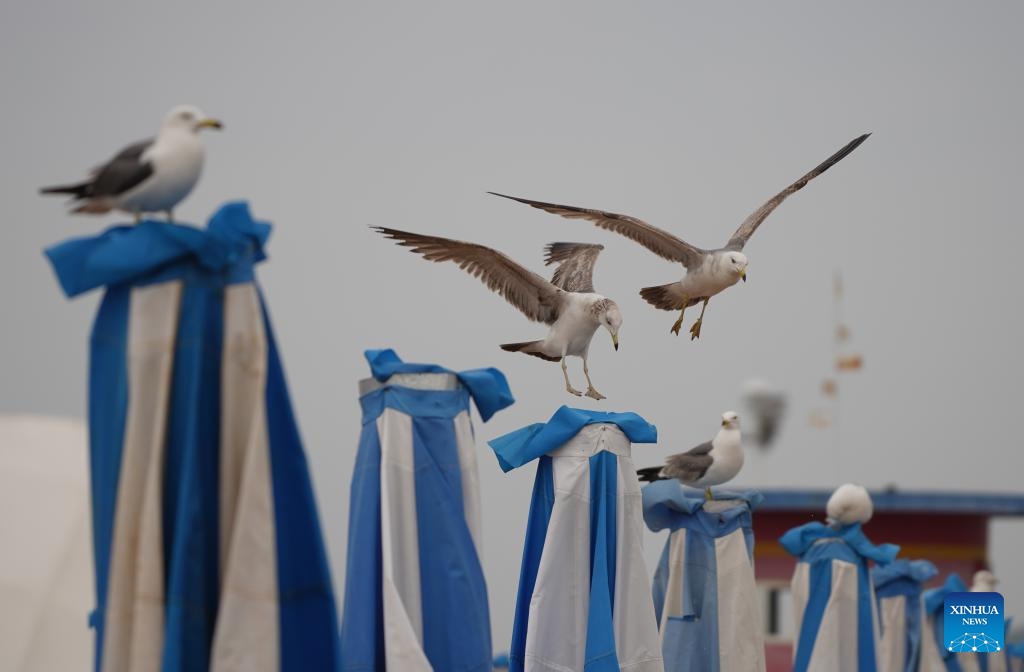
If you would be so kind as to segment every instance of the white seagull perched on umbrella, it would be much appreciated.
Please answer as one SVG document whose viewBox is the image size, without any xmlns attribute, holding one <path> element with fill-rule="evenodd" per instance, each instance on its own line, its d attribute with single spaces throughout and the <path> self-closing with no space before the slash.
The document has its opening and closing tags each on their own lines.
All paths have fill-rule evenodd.
<svg viewBox="0 0 1024 672">
<path fill-rule="evenodd" d="M 568 218 L 589 220 L 599 227 L 616 232 L 640 244 L 657 255 L 669 260 L 681 263 L 688 271 L 682 280 L 664 285 L 644 288 L 639 292 L 647 302 L 662 310 L 680 310 L 679 318 L 671 327 L 672 334 L 679 334 L 686 308 L 703 302 L 701 314 L 690 330 L 691 340 L 699 338 L 703 316 L 710 298 L 746 278 L 748 260 L 742 251 L 746 243 L 764 219 L 790 195 L 848 155 L 871 134 L 864 134 L 853 140 L 808 173 L 763 204 L 746 219 L 722 248 L 707 250 L 696 247 L 669 233 L 634 217 L 597 210 L 531 200 L 493 192 L 489 193 L 523 203 L 542 210 Z"/>
<path fill-rule="evenodd" d="M 523 267 L 502 253 L 482 245 L 381 227 L 374 227 L 378 232 L 432 261 L 438 262 L 451 261 L 483 282 L 531 320 L 544 323 L 551 327 L 547 337 L 541 340 L 500 345 L 503 350 L 523 353 L 561 364 L 567 392 L 577 396 L 584 394 L 572 386 L 567 373 L 566 357 L 575 356 L 583 359 L 583 369 L 588 385 L 586 396 L 598 400 L 606 398 L 594 388 L 589 375 L 588 354 L 592 337 L 600 326 L 610 333 L 614 347 L 618 350 L 618 335 L 623 320 L 617 304 L 594 291 L 592 277 L 594 264 L 603 246 L 578 243 L 552 243 L 546 247 L 546 264 L 559 263 L 551 282 Z"/>
<path fill-rule="evenodd" d="M 133 214 L 137 223 L 144 213 L 165 212 L 169 221 L 173 221 L 173 208 L 189 194 L 199 179 L 204 159 L 204 150 L 198 134 L 203 128 L 219 129 L 223 127 L 220 121 L 208 117 L 195 106 L 181 104 L 168 113 L 155 137 L 128 145 L 107 162 L 95 168 L 88 179 L 78 183 L 42 188 L 42 194 L 64 194 L 72 196 L 75 206 L 71 213 L 104 214 L 115 209 Z"/>
<path fill-rule="evenodd" d="M 712 440 L 703 443 L 686 452 L 668 457 L 664 466 L 640 469 L 637 473 L 641 481 L 650 481 L 675 479 L 686 485 L 705 488 L 705 497 L 709 500 L 713 499 L 711 486 L 721 485 L 733 479 L 742 468 L 744 461 L 738 415 L 731 410 L 721 415 L 721 428 Z"/>
<path fill-rule="evenodd" d="M 858 484 L 847 483 L 838 487 L 829 498 L 826 507 L 827 523 L 834 528 L 839 528 L 854 524 L 866 524 L 873 517 L 873 503 L 870 495 L 865 487 Z"/>
</svg>

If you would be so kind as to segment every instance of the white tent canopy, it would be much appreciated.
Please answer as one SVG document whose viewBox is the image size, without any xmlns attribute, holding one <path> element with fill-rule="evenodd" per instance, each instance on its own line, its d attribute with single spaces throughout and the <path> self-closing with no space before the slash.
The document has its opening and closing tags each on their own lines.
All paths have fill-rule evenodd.
<svg viewBox="0 0 1024 672">
<path fill-rule="evenodd" d="M 0 509 L 5 513 L 0 519 L 0 636 L 0 669 L 29 672 L 57 670 L 90 670 L 93 654 L 93 634 L 88 625 L 88 615 L 93 606 L 91 523 L 89 513 L 87 433 L 84 421 L 66 418 L 25 415 L 0 415 Z"/>
</svg>

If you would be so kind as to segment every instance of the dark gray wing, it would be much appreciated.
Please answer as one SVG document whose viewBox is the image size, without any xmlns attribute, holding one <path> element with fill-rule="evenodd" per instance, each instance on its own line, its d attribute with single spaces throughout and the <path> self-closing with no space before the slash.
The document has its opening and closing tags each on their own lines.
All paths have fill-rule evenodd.
<svg viewBox="0 0 1024 672">
<path fill-rule="evenodd" d="M 149 162 L 143 160 L 142 155 L 153 144 L 153 140 L 149 139 L 132 144 L 124 148 L 108 162 L 96 168 L 86 198 L 98 198 L 116 196 L 126 192 L 138 185 L 153 174 L 153 165 Z"/>
<path fill-rule="evenodd" d="M 662 475 L 668 478 L 674 478 L 686 483 L 692 482 L 701 479 L 711 465 L 713 461 L 709 454 L 712 449 L 712 442 L 708 441 L 699 445 L 684 453 L 670 456 L 666 459 L 666 463 L 662 471 Z"/>
<path fill-rule="evenodd" d="M 550 325 L 556 320 L 565 296 L 563 292 L 542 277 L 524 268 L 502 253 L 481 245 L 438 237 L 418 234 L 381 227 L 373 227 L 380 233 L 432 261 L 438 262 L 451 261 L 470 274 L 481 279 L 491 290 L 496 292 L 530 319 Z"/>
<path fill-rule="evenodd" d="M 593 279 L 593 269 L 600 252 L 604 249 L 602 245 L 578 243 L 557 242 L 548 244 L 545 248 L 545 264 L 550 266 L 553 262 L 558 264 L 551 281 L 556 286 L 568 292 L 589 293 L 594 292 Z"/>
<path fill-rule="evenodd" d="M 809 172 L 777 194 L 746 218 L 727 243 L 723 249 L 740 251 L 765 218 L 790 195 L 801 189 L 810 181 L 823 173 L 848 155 L 869 137 L 871 133 L 866 133 L 856 138 Z"/>
<path fill-rule="evenodd" d="M 530 200 L 493 192 L 488 193 L 529 205 L 547 212 L 571 219 L 584 219 L 590 221 L 599 227 L 618 233 L 642 245 L 652 252 L 666 259 L 679 262 L 688 268 L 699 265 L 706 252 L 682 240 L 671 234 L 634 217 L 608 212 Z"/>
</svg>

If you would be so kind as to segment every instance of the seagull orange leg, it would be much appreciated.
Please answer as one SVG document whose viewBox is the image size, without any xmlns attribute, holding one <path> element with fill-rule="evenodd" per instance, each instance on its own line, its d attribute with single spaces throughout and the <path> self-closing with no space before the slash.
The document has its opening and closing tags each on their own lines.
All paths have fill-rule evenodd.
<svg viewBox="0 0 1024 672">
<path fill-rule="evenodd" d="M 567 371 L 566 357 L 563 355 L 561 359 L 561 366 L 566 385 L 567 392 L 576 396 L 582 396 L 581 392 L 572 387 L 571 383 L 570 383 Z"/>
<path fill-rule="evenodd" d="M 691 341 L 698 338 L 699 339 L 703 316 L 710 299 L 710 296 L 704 300 L 701 313 L 698 319 L 690 329 L 691 337 Z"/>
<path fill-rule="evenodd" d="M 689 297 L 683 297 L 683 307 L 681 311 L 678 319 L 671 328 L 671 332 L 678 336 L 683 323 L 686 308 L 689 301 Z"/>
<path fill-rule="evenodd" d="M 590 398 L 597 400 L 604 400 L 606 397 L 597 391 L 594 387 L 590 379 L 587 358 L 583 357 L 583 368 L 588 385 L 588 389 L 585 394 Z"/>
</svg>

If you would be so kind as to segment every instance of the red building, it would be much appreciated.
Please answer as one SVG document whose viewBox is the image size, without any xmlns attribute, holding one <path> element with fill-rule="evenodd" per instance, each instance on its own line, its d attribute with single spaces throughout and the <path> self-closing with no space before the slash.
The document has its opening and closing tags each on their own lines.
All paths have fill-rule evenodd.
<svg viewBox="0 0 1024 672">
<path fill-rule="evenodd" d="M 974 572 L 989 567 L 988 554 L 989 519 L 996 516 L 1024 516 L 1024 494 L 972 494 L 968 493 L 883 491 L 873 492 L 874 516 L 863 530 L 874 543 L 894 543 L 901 546 L 900 557 L 931 560 L 939 569 L 938 584 L 952 571 L 969 583 Z M 768 672 L 783 672 L 791 669 L 793 626 L 789 584 L 797 561 L 778 544 L 778 538 L 789 529 L 814 520 L 824 521 L 826 503 L 832 491 L 825 490 L 764 489 L 764 502 L 754 514 L 755 548 L 755 572 L 764 607 Z"/>
</svg>

